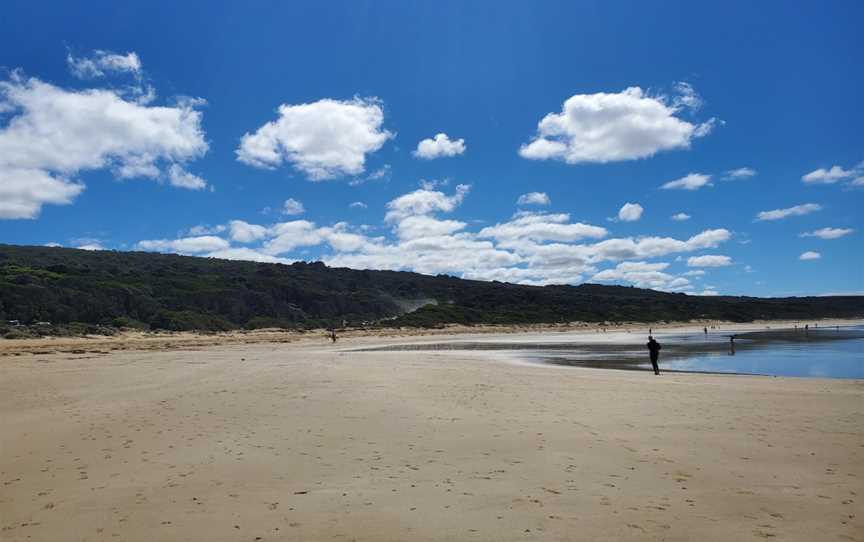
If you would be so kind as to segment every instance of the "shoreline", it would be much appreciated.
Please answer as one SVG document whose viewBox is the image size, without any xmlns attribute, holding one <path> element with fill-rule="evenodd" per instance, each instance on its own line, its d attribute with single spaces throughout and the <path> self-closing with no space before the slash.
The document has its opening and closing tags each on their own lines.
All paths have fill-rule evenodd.
<svg viewBox="0 0 864 542">
<path fill-rule="evenodd" d="M 440 328 L 352 328 L 339 331 L 337 346 L 343 346 L 347 342 L 365 344 L 371 341 L 397 339 L 414 342 L 433 337 L 461 340 L 476 337 L 486 338 L 496 335 L 522 340 L 533 335 L 542 336 L 544 340 L 562 334 L 596 337 L 601 342 L 615 342 L 636 331 L 646 332 L 650 327 L 659 337 L 671 332 L 680 333 L 701 331 L 705 326 L 716 326 L 711 332 L 730 331 L 752 331 L 785 326 L 791 329 L 796 323 L 827 326 L 864 325 L 864 319 L 815 319 L 811 320 L 759 320 L 747 323 L 700 321 L 657 323 L 621 323 L 613 326 L 593 323 L 509 325 L 480 325 L 476 326 L 450 325 Z M 327 331 L 322 328 L 303 332 L 287 330 L 262 329 L 258 330 L 209 333 L 181 332 L 143 332 L 127 331 L 110 336 L 97 335 L 68 337 L 48 337 L 20 339 L 0 339 L 0 357 L 57 353 L 100 354 L 117 351 L 151 351 L 156 350 L 202 348 L 222 345 L 312 343 L 325 343 Z"/>
</svg>

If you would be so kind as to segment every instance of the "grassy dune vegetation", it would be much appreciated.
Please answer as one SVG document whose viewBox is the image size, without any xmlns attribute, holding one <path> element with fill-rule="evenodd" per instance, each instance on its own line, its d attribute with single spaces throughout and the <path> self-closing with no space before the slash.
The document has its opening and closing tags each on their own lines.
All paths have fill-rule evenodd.
<svg viewBox="0 0 864 542">
<path fill-rule="evenodd" d="M 61 248 L 0 245 L 0 323 L 15 320 L 37 329 L 36 322 L 51 322 L 43 328 L 105 332 L 122 327 L 156 330 L 193 330 L 212 331 L 274 327 L 302 329 L 347 325 L 434 327 L 449 323 L 474 324 L 502 324 L 622 321 L 660 322 L 705 318 L 743 322 L 759 319 L 801 319 L 825 317 L 858 317 L 864 315 L 864 297 L 848 296 L 787 298 L 703 297 L 618 286 L 587 285 L 537 287 L 399 272 L 330 268 L 321 263 L 268 264 L 138 252 L 92 251 Z M 15 332 L 7 325 L 2 331 L 7 334 Z"/>
</svg>

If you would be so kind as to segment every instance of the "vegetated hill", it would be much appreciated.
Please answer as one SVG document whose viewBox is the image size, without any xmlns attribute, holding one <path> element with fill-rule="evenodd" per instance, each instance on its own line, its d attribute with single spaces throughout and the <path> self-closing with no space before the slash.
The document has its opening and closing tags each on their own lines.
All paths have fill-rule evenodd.
<svg viewBox="0 0 864 542">
<path fill-rule="evenodd" d="M 833 317 L 856 317 L 864 315 L 864 297 L 848 296 L 791 298 L 713 297 L 692 296 L 618 286 L 584 285 L 537 287 L 399 272 L 329 268 L 321 263 L 272 264 L 136 252 L 93 251 L 59 248 L 0 245 L 0 322 L 17 319 L 24 323 L 43 321 L 59 324 L 77 322 L 106 326 L 177 330 L 220 330 L 268 327 L 311 328 L 341 325 L 343 321 L 351 325 L 436 326 L 446 323 L 480 324 L 543 323 L 578 321 L 665 321 L 705 318 L 739 321 Z"/>
</svg>

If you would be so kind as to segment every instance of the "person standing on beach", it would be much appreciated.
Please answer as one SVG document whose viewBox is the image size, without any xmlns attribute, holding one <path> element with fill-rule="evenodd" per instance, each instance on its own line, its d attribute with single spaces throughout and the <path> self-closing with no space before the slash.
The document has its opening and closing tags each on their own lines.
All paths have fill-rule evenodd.
<svg viewBox="0 0 864 542">
<path fill-rule="evenodd" d="M 649 339 L 646 345 L 649 351 L 649 356 L 656 376 L 660 374 L 658 362 L 659 358 L 659 353 L 662 347 L 653 337 L 649 335 Z"/>
</svg>

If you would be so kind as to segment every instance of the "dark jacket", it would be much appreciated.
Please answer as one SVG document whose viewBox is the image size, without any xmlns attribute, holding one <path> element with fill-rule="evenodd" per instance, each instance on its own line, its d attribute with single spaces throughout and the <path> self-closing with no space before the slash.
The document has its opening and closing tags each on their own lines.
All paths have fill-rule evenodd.
<svg viewBox="0 0 864 542">
<path fill-rule="evenodd" d="M 659 356 L 659 352 L 662 347 L 659 342 L 651 338 L 646 345 L 648 349 L 651 356 L 655 357 Z"/>
</svg>

